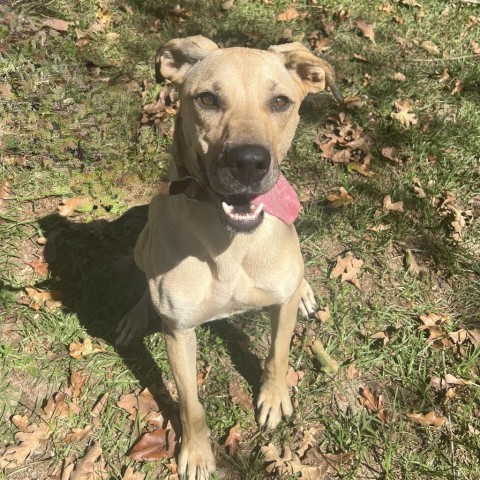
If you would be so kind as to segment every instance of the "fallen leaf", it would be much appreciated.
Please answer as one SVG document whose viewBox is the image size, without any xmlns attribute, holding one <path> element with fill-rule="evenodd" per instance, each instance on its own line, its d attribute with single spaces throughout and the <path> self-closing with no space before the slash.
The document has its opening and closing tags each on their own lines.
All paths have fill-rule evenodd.
<svg viewBox="0 0 480 480">
<path fill-rule="evenodd" d="M 316 466 L 318 468 L 320 467 L 324 472 L 322 477 L 302 476 L 302 480 L 312 480 L 316 479 L 321 480 L 325 478 L 331 478 L 325 474 L 332 472 L 338 473 L 341 470 L 354 459 L 354 452 L 349 452 L 337 454 L 327 453 L 321 452 L 318 447 L 313 447 L 308 450 L 306 454 L 305 463 Z"/>
<path fill-rule="evenodd" d="M 439 416 L 433 411 L 426 414 L 414 413 L 405 415 L 410 419 L 424 426 L 432 426 L 439 427 L 443 425 L 447 420 L 447 418 L 443 416 Z"/>
<path fill-rule="evenodd" d="M 282 22 L 287 22 L 299 17 L 300 15 L 299 13 L 294 6 L 290 6 L 288 9 L 276 16 L 277 21 Z"/>
<path fill-rule="evenodd" d="M 339 208 L 346 205 L 353 203 L 353 198 L 343 187 L 339 187 L 339 192 L 333 192 L 327 195 L 327 199 L 331 204 L 332 208 Z"/>
<path fill-rule="evenodd" d="M 176 446 L 175 433 L 171 427 L 166 429 L 157 429 L 151 432 L 144 433 L 135 444 L 128 455 L 131 459 L 139 462 L 154 461 L 172 457 Z"/>
<path fill-rule="evenodd" d="M 77 212 L 87 212 L 92 210 L 93 206 L 91 203 L 90 199 L 86 198 L 82 198 L 71 198 L 62 200 L 62 204 L 58 207 L 59 215 L 65 217 L 71 216 Z"/>
<path fill-rule="evenodd" d="M 480 435 L 480 430 L 472 426 L 474 425 L 468 424 L 468 430 L 470 434 L 475 435 Z"/>
<path fill-rule="evenodd" d="M 42 26 L 44 26 L 55 30 L 60 32 L 64 32 L 68 31 L 69 27 L 72 23 L 72 22 L 65 21 L 60 19 L 52 18 L 48 18 L 43 22 Z"/>
<path fill-rule="evenodd" d="M 72 388 L 72 397 L 75 398 L 80 397 L 82 389 L 88 379 L 88 376 L 83 374 L 82 370 L 71 371 L 70 378 L 70 384 Z"/>
<path fill-rule="evenodd" d="M 480 55 L 480 44 L 476 42 L 472 41 L 471 43 L 472 51 L 475 56 Z"/>
<path fill-rule="evenodd" d="M 69 346 L 69 353 L 73 358 L 78 359 L 82 358 L 88 355 L 104 352 L 106 351 L 105 347 L 98 345 L 94 346 L 91 339 L 87 337 L 83 341 L 82 343 L 76 342 L 72 342 Z"/>
<path fill-rule="evenodd" d="M 147 424 L 161 429 L 166 428 L 167 422 L 166 420 L 160 412 L 150 411 L 143 419 L 143 421 Z"/>
<path fill-rule="evenodd" d="M 126 394 L 128 395 L 122 395 L 117 403 L 117 406 L 125 410 L 130 414 L 128 418 L 131 420 L 136 420 L 137 414 L 143 419 L 146 415 L 152 411 L 155 412 L 159 412 L 160 408 L 156 400 L 150 392 L 148 388 L 145 388 L 140 394 L 136 393 Z"/>
<path fill-rule="evenodd" d="M 29 287 L 25 287 L 26 293 L 30 299 L 29 306 L 33 309 L 37 311 L 44 307 L 48 310 L 52 310 L 61 306 L 62 305 L 61 300 L 63 296 L 62 292 L 55 290 L 44 290 L 37 288 Z"/>
<path fill-rule="evenodd" d="M 95 417 L 99 417 L 105 408 L 109 397 L 109 393 L 107 392 L 100 397 L 93 407 L 91 411 L 91 416 L 95 418 Z"/>
<path fill-rule="evenodd" d="M 11 422 L 21 431 L 26 432 L 28 429 L 29 424 L 29 420 L 27 416 L 15 415 L 11 418 Z"/>
<path fill-rule="evenodd" d="M 393 203 L 392 202 L 390 195 L 386 195 L 384 198 L 383 205 L 384 209 L 390 211 L 394 211 L 403 213 L 404 212 L 403 207 L 403 201 L 400 201 Z"/>
<path fill-rule="evenodd" d="M 383 395 L 379 395 L 372 392 L 368 387 L 360 388 L 360 394 L 357 398 L 359 404 L 364 406 L 369 412 L 373 413 L 377 413 L 377 416 L 384 422 L 389 422 L 389 416 L 388 412 L 385 408 L 385 403 Z"/>
<path fill-rule="evenodd" d="M 440 52 L 438 47 L 432 42 L 428 40 L 424 41 L 420 44 L 420 47 L 429 53 L 433 55 L 438 55 Z"/>
<path fill-rule="evenodd" d="M 467 386 L 475 384 L 472 381 L 458 378 L 450 374 L 446 374 L 444 378 L 438 377 L 432 377 L 429 383 L 431 387 L 438 391 L 445 390 L 452 386 Z"/>
<path fill-rule="evenodd" d="M 389 160 L 390 160 L 396 163 L 399 163 L 399 159 L 394 156 L 394 148 L 392 147 L 384 147 L 382 150 L 382 155 Z"/>
<path fill-rule="evenodd" d="M 102 457 L 102 449 L 98 444 L 94 443 L 89 449 L 82 459 L 77 460 L 75 467 L 70 476 L 69 480 L 97 480 L 110 478 L 106 471 L 104 461 Z"/>
<path fill-rule="evenodd" d="M 231 8 L 234 4 L 234 0 L 226 0 L 222 5 L 222 9 L 225 10 L 227 10 Z"/>
<path fill-rule="evenodd" d="M 363 20 L 360 20 L 355 23 L 361 32 L 363 36 L 369 39 L 374 43 L 375 43 L 375 34 L 374 30 L 373 25 Z"/>
<path fill-rule="evenodd" d="M 416 115 L 411 111 L 411 106 L 408 101 L 404 100 L 405 101 L 396 101 L 395 106 L 398 112 L 392 112 L 390 116 L 396 120 L 407 128 L 408 128 L 412 125 L 418 124 L 417 123 Z"/>
<path fill-rule="evenodd" d="M 303 378 L 305 376 L 305 372 L 303 371 L 296 371 L 291 367 L 289 367 L 287 373 L 287 384 L 289 388 L 296 387 Z"/>
<path fill-rule="evenodd" d="M 374 171 L 370 171 L 366 165 L 359 162 L 352 162 L 347 164 L 347 169 L 350 173 L 354 171 L 366 177 L 371 177 L 375 175 Z"/>
<path fill-rule="evenodd" d="M 354 365 L 356 364 L 351 364 L 347 369 L 347 378 L 350 380 L 362 377 L 363 375 L 361 371 Z"/>
<path fill-rule="evenodd" d="M 426 198 L 426 195 L 422 187 L 419 179 L 415 178 L 413 182 L 413 188 L 418 198 Z"/>
<path fill-rule="evenodd" d="M 351 151 L 349 149 L 345 149 L 341 150 L 336 150 L 330 158 L 334 163 L 337 163 L 344 164 L 349 162 L 351 155 Z"/>
<path fill-rule="evenodd" d="M 396 72 L 392 77 L 394 81 L 402 82 L 402 83 L 406 81 L 406 76 L 403 74 L 399 72 Z"/>
<path fill-rule="evenodd" d="M 324 309 L 325 310 L 320 310 L 316 311 L 314 315 L 319 321 L 323 322 L 327 322 L 330 318 L 330 310 L 328 305 L 326 305 Z"/>
<path fill-rule="evenodd" d="M 344 97 L 344 107 L 350 110 L 359 109 L 363 106 L 363 102 L 361 98 L 356 96 L 346 96 L 348 97 Z"/>
<path fill-rule="evenodd" d="M 388 331 L 379 331 L 370 336 L 371 339 L 378 340 L 382 340 L 382 344 L 385 345 L 390 341 L 390 335 Z"/>
<path fill-rule="evenodd" d="M 247 411 L 252 411 L 254 408 L 251 394 L 245 390 L 244 386 L 238 382 L 232 380 L 229 385 L 229 394 L 233 403 L 241 406 Z"/>
<path fill-rule="evenodd" d="M 369 228 L 369 230 L 376 232 L 386 231 L 390 229 L 391 227 L 391 225 L 381 223 L 379 224 Z"/>
<path fill-rule="evenodd" d="M 63 441 L 65 443 L 71 443 L 82 440 L 87 437 L 90 433 L 92 431 L 93 427 L 92 425 L 88 425 L 83 428 L 84 429 L 73 427 L 71 430 L 65 437 Z"/>
<path fill-rule="evenodd" d="M 295 452 L 300 458 L 304 456 L 305 452 L 312 446 L 317 443 L 318 433 L 317 428 L 311 426 L 306 432 L 302 430 L 302 440 L 300 446 L 296 448 Z"/>
<path fill-rule="evenodd" d="M 418 277 L 423 273 L 425 272 L 425 268 L 419 266 L 412 251 L 410 249 L 406 249 L 405 254 L 405 263 L 407 270 L 407 271 L 410 275 L 414 277 Z"/>
<path fill-rule="evenodd" d="M 345 255 L 343 257 L 339 255 L 336 260 L 336 264 L 331 273 L 334 278 L 340 277 L 342 283 L 346 281 L 351 283 L 360 290 L 360 282 L 357 277 L 361 267 L 364 263 L 363 260 L 355 258 L 353 254 L 349 252 Z"/>
<path fill-rule="evenodd" d="M 67 395 L 63 392 L 57 392 L 53 397 L 48 400 L 47 404 L 43 407 L 44 415 L 46 419 L 50 419 L 58 417 L 67 417 L 70 410 L 68 405 L 65 401 Z"/>
<path fill-rule="evenodd" d="M 52 433 L 50 428 L 46 423 L 42 422 L 39 425 L 31 424 L 23 430 L 15 434 L 14 439 L 19 443 L 7 445 L 6 449 L 0 457 L 0 468 L 14 468 L 20 466 L 25 463 L 25 462 L 31 454 L 39 449 L 40 445 L 48 439 Z"/>
<path fill-rule="evenodd" d="M 231 428 L 227 437 L 224 443 L 224 447 L 229 449 L 230 455 L 234 457 L 237 455 L 239 447 L 239 443 L 243 441 L 242 435 L 240 431 L 240 426 L 241 425 L 237 424 Z"/>
</svg>

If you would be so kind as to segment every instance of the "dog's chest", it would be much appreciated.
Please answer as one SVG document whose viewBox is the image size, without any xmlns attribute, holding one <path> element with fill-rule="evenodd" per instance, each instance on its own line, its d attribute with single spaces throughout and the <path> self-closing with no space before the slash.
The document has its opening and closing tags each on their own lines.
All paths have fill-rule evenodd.
<svg viewBox="0 0 480 480">
<path fill-rule="evenodd" d="M 161 316 L 186 328 L 217 319 L 222 318 L 254 308 L 259 308 L 270 305 L 283 303 L 293 292 L 296 286 L 296 281 L 288 282 L 278 282 L 271 270 L 263 269 L 261 265 L 253 263 L 247 259 L 242 262 L 235 261 L 227 255 L 208 262 L 202 261 L 194 257 L 187 258 L 173 270 L 150 281 L 150 289 L 153 301 Z"/>
</svg>

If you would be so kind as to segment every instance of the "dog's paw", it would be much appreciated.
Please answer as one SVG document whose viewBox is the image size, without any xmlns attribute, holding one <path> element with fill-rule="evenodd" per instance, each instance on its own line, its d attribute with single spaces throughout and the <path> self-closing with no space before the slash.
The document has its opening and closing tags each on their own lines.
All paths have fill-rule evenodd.
<svg viewBox="0 0 480 480">
<path fill-rule="evenodd" d="M 304 278 L 300 286 L 301 296 L 299 304 L 299 309 L 303 317 L 307 317 L 315 312 L 317 305 L 313 292 L 310 286 Z"/>
<path fill-rule="evenodd" d="M 293 409 L 287 385 L 285 384 L 280 386 L 273 382 L 267 382 L 262 385 L 258 399 L 257 405 L 259 410 L 258 417 L 258 422 L 260 426 L 264 426 L 268 429 L 275 429 L 283 417 L 288 418 L 292 415 Z"/>
<path fill-rule="evenodd" d="M 203 439 L 192 439 L 182 442 L 181 450 L 178 459 L 178 472 L 182 480 L 207 480 L 210 478 L 210 474 L 214 472 L 216 468 L 215 463 L 215 459 L 208 438 Z"/>
<path fill-rule="evenodd" d="M 116 336 L 115 343 L 116 347 L 126 346 L 131 343 L 134 339 L 148 329 L 150 320 L 143 308 L 141 308 L 137 305 L 124 316 L 120 322 L 115 332 Z"/>
</svg>

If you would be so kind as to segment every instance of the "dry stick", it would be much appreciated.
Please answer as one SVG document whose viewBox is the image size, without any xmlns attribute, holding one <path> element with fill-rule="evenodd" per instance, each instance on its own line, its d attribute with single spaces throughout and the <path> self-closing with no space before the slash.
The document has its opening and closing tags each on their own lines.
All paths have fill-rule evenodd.
<svg viewBox="0 0 480 480">
<path fill-rule="evenodd" d="M 440 61 L 447 62 L 457 60 L 467 59 L 472 58 L 472 59 L 478 56 L 479 55 L 464 55 L 462 56 L 453 57 L 447 58 L 441 58 L 421 59 L 406 59 L 403 61 L 408 62 L 442 62 Z"/>
<path fill-rule="evenodd" d="M 323 369 L 329 373 L 337 373 L 339 368 L 338 362 L 337 362 L 332 358 L 330 356 L 325 350 L 322 344 L 319 340 L 315 340 L 306 344 L 312 351 L 319 360 L 322 365 Z"/>
<path fill-rule="evenodd" d="M 450 446 L 451 460 L 452 472 L 452 476 L 453 480 L 457 480 L 457 472 L 455 458 L 455 452 L 453 440 L 453 435 L 450 411 L 447 411 L 448 419 L 448 426 Z M 445 352 L 446 351 L 442 350 L 442 354 L 443 368 L 444 378 L 446 378 L 447 373 L 446 371 Z"/>
</svg>

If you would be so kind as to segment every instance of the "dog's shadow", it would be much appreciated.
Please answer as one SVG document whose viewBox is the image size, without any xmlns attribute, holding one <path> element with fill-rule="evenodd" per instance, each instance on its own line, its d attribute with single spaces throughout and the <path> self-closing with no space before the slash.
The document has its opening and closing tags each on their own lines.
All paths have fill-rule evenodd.
<svg viewBox="0 0 480 480">
<path fill-rule="evenodd" d="M 148 204 L 131 208 L 115 221 L 95 220 L 85 223 L 69 220 L 55 213 L 40 219 L 40 228 L 47 241 L 44 254 L 49 262 L 50 279 L 37 286 L 59 290 L 63 293 L 62 301 L 64 310 L 75 314 L 89 336 L 101 339 L 115 346 L 116 329 L 122 318 L 138 301 L 147 286 L 145 275 L 136 266 L 133 259 L 133 251 L 137 237 L 147 220 Z M 163 381 L 164 375 L 143 340 L 145 336 L 161 330 L 161 322 L 157 321 L 127 348 L 116 349 L 142 388 L 154 386 L 159 394 L 158 400 L 165 404 L 160 407 L 168 411 L 174 404 Z M 250 385 L 253 392 L 258 394 L 261 372 L 261 366 L 259 358 L 242 350 L 240 346 L 248 336 L 228 321 L 223 320 L 206 326 L 216 336 L 222 338 L 235 368 Z M 77 341 L 77 337 L 70 340 Z"/>
</svg>

